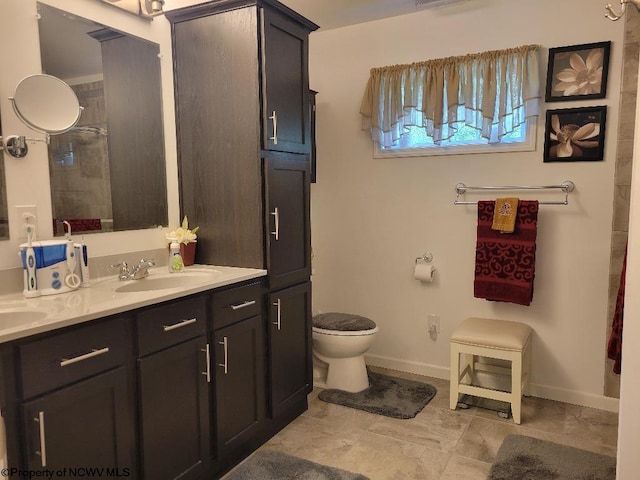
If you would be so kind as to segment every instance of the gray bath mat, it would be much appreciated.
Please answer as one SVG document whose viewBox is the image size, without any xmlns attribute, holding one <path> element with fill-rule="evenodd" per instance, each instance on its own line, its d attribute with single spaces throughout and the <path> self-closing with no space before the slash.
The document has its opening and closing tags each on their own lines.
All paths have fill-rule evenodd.
<svg viewBox="0 0 640 480">
<path fill-rule="evenodd" d="M 420 382 L 393 377 L 369 371 L 369 379 L 370 387 L 361 392 L 354 393 L 333 389 L 322 390 L 319 395 L 320 400 L 366 411 L 372 413 L 395 418 L 406 419 L 415 417 L 429 402 L 438 391 L 432 385 Z"/>
<path fill-rule="evenodd" d="M 223 480 L 369 480 L 368 477 L 343 470 L 323 465 L 276 451 L 270 450 L 259 450 L 228 474 Z"/>
<path fill-rule="evenodd" d="M 489 474 L 488 480 L 615 480 L 616 474 L 616 458 L 521 435 L 509 435 L 505 439 L 498 452 Z"/>
</svg>

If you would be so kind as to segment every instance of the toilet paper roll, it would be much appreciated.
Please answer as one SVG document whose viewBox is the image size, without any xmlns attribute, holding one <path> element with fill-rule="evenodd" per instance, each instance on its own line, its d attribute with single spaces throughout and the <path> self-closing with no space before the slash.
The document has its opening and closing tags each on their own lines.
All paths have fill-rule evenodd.
<svg viewBox="0 0 640 480">
<path fill-rule="evenodd" d="M 414 278 L 424 283 L 430 283 L 433 281 L 436 270 L 434 266 L 431 264 L 423 262 L 416 262 L 414 270 Z"/>
</svg>

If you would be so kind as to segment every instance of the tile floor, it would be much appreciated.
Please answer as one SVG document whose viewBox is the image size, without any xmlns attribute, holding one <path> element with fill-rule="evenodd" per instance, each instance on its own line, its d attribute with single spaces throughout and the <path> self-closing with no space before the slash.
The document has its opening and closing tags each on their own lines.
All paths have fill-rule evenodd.
<svg viewBox="0 0 640 480">
<path fill-rule="evenodd" d="M 512 420 L 501 419 L 495 412 L 477 408 L 449 411 L 449 381 L 375 368 L 382 373 L 427 382 L 435 386 L 439 393 L 414 419 L 402 420 L 389 418 L 324 402 L 317 398 L 317 388 L 309 397 L 309 410 L 260 448 L 273 449 L 320 463 L 364 474 L 372 480 L 485 480 L 502 440 L 509 434 L 518 433 L 609 455 L 616 456 L 617 426 L 617 414 L 553 401 L 530 397 L 524 399 L 521 425 L 515 425 Z"/>
</svg>

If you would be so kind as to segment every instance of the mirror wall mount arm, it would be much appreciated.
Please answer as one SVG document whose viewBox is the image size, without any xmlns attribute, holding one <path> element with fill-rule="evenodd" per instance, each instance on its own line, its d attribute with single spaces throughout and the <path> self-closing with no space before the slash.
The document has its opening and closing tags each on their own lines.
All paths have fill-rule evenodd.
<svg viewBox="0 0 640 480">
<path fill-rule="evenodd" d="M 0 136 L 0 151 L 4 151 L 14 158 L 24 158 L 28 153 L 28 146 L 27 141 L 32 142 L 40 141 L 45 143 L 48 145 L 50 141 L 49 135 L 47 134 L 45 139 L 33 138 L 28 138 L 24 136 L 10 135 L 6 137 Z"/>
</svg>

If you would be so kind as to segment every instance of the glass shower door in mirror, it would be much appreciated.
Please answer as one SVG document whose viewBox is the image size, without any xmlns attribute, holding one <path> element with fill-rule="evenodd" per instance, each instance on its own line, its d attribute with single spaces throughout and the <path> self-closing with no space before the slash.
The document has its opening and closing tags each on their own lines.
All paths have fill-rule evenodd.
<svg viewBox="0 0 640 480">
<path fill-rule="evenodd" d="M 159 50 L 157 44 L 90 21 L 39 2 L 39 31 L 43 72 L 61 78 L 73 88 L 84 110 L 77 126 L 67 133 L 50 137 L 49 162 L 54 228 L 55 235 L 63 234 L 62 220 L 70 221 L 74 232 L 101 232 L 151 228 L 167 225 L 167 198 Z"/>
</svg>

